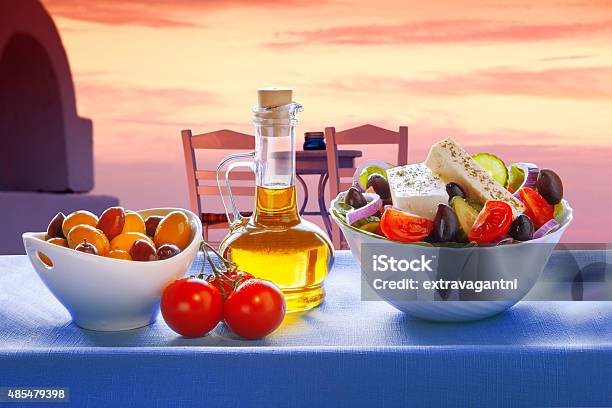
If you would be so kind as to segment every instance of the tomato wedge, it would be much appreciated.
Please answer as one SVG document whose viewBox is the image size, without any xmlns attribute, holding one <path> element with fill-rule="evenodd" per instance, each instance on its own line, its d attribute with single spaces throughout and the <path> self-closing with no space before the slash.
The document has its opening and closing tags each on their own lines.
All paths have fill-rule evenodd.
<svg viewBox="0 0 612 408">
<path fill-rule="evenodd" d="M 525 214 L 532 220 L 536 228 L 539 228 L 554 217 L 554 207 L 547 202 L 538 192 L 531 188 L 527 187 L 524 187 L 519 190 L 519 195 L 521 200 L 526 206 Z"/>
<path fill-rule="evenodd" d="M 424 218 L 391 208 L 387 208 L 383 213 L 380 224 L 380 228 L 385 237 L 391 240 L 403 242 L 412 242 L 421 241 L 429 235 L 433 227 L 432 221 L 428 219 Z"/>
<path fill-rule="evenodd" d="M 488 200 L 485 204 L 475 221 L 471 229 L 468 234 L 468 239 L 479 244 L 488 244 L 493 243 L 507 234 L 513 221 L 513 215 L 511 206 L 504 201 Z"/>
</svg>

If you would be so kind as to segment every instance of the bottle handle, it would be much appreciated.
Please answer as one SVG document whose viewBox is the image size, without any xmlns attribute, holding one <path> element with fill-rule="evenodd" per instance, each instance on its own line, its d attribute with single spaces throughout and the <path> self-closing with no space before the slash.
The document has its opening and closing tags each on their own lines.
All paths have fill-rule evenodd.
<svg viewBox="0 0 612 408">
<path fill-rule="evenodd" d="M 230 230 L 234 228 L 238 224 L 240 224 L 243 218 L 237 208 L 234 197 L 231 191 L 231 187 L 229 179 L 229 175 L 232 170 L 239 167 L 246 167 L 255 173 L 255 151 L 244 153 L 238 153 L 227 156 L 218 164 L 216 176 L 220 194 L 227 218 Z M 223 195 L 221 177 L 225 178 L 225 182 L 231 206 L 229 210 Z M 248 161 L 243 159 L 250 159 Z"/>
</svg>

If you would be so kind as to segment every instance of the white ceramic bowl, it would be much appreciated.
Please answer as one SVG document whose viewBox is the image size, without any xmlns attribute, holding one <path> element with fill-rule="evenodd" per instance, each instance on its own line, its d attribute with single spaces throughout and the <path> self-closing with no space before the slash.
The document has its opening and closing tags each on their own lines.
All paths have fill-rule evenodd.
<svg viewBox="0 0 612 408">
<path fill-rule="evenodd" d="M 161 208 L 138 211 L 145 218 L 152 215 L 165 215 L 172 211 L 181 211 L 187 215 L 193 234 L 192 240 L 188 247 L 179 254 L 169 259 L 150 262 L 127 261 L 93 255 L 58 246 L 44 241 L 45 233 L 23 233 L 23 240 L 26 252 L 33 266 L 41 279 L 58 300 L 69 312 L 77 325 L 86 329 L 104 331 L 118 331 L 142 327 L 154 322 L 159 312 L 159 302 L 163 290 L 168 284 L 186 273 L 197 255 L 202 239 L 202 225 L 199 217 L 187 210 L 174 208 Z M 53 267 L 46 266 L 38 257 L 39 252 L 44 254 L 52 261 Z"/>
<path fill-rule="evenodd" d="M 554 248 L 573 219 L 573 209 L 564 201 L 564 211 L 560 219 L 561 228 L 541 238 L 525 242 L 489 247 L 479 247 L 475 274 L 480 277 L 490 275 L 510 280 L 516 278 L 520 281 L 519 290 L 512 291 L 512 298 L 504 298 L 504 300 L 427 300 L 398 298 L 398 295 L 390 296 L 385 291 L 376 291 L 377 295 L 403 312 L 422 319 L 438 321 L 467 321 L 490 317 L 507 309 L 526 296 L 540 276 Z M 330 210 L 331 216 L 341 229 L 357 262 L 361 264 L 363 244 L 381 244 L 405 248 L 406 253 L 417 253 L 435 257 L 440 255 L 440 248 L 419 246 L 413 244 L 392 242 L 374 234 L 368 233 L 351 226 L 336 216 L 333 210 L 337 198 L 331 203 Z M 459 273 L 469 252 L 475 248 L 447 248 L 445 254 L 445 273 L 452 276 L 455 268 Z M 365 279 L 367 287 L 374 279 Z"/>
</svg>

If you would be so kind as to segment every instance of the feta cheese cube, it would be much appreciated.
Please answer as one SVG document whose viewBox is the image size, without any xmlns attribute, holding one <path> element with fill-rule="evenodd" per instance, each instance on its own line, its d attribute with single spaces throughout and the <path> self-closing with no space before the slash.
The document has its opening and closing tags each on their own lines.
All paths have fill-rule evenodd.
<svg viewBox="0 0 612 408">
<path fill-rule="evenodd" d="M 450 138 L 433 145 L 424 164 L 445 183 L 454 182 L 462 188 L 469 198 L 475 199 L 483 203 L 489 200 L 503 201 L 509 204 L 515 217 L 524 212 L 525 208 L 522 202 L 511 194 L 505 187 L 500 185 L 488 172 L 475 162 L 465 150 Z"/>
<path fill-rule="evenodd" d="M 387 170 L 387 174 L 393 202 L 394 206 L 400 209 L 428 219 L 433 220 L 437 211 L 438 204 L 442 203 L 447 204 L 449 198 L 442 180 L 436 175 L 426 166 L 422 163 L 417 163 L 394 168 Z"/>
</svg>

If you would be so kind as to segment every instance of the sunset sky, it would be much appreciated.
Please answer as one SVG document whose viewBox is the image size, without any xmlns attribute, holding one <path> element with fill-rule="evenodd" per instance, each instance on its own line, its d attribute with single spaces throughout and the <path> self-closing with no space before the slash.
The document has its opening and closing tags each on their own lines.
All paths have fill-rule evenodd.
<svg viewBox="0 0 612 408">
<path fill-rule="evenodd" d="M 273 1 L 105 0 L 99 1 L 43 0 L 56 22 L 69 57 L 77 91 L 79 113 L 94 120 L 96 192 L 117 195 L 128 208 L 174 205 L 188 206 L 179 131 L 186 127 L 198 132 L 227 128 L 251 132 L 250 109 L 255 101 L 255 88 L 268 85 L 283 85 L 295 88 L 295 99 L 304 105 L 299 133 L 334 125 L 340 129 L 366 123 L 392 128 L 410 126 L 410 161 L 423 160 L 428 144 L 451 135 L 471 150 L 500 152 L 507 161 L 532 161 L 557 170 L 566 181 L 566 190 L 579 215 L 569 238 L 583 241 L 612 239 L 612 234 L 601 227 L 601 221 L 612 223 L 609 207 L 612 193 L 606 192 L 605 212 L 595 207 L 612 175 L 612 0 L 505 1 L 380 1 L 374 2 L 298 0 Z"/>
</svg>

